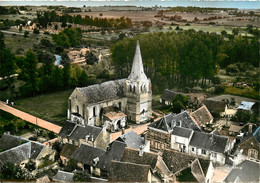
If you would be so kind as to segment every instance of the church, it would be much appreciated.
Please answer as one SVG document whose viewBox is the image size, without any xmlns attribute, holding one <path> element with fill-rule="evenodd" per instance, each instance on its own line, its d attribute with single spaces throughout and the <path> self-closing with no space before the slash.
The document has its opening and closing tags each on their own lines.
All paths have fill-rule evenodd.
<svg viewBox="0 0 260 183">
<path fill-rule="evenodd" d="M 138 124 L 151 120 L 152 114 L 152 91 L 151 80 L 145 75 L 142 60 L 139 42 L 137 42 L 131 72 L 128 78 L 104 82 L 100 84 L 97 84 L 86 87 L 77 87 L 72 93 L 68 101 L 68 120 L 81 125 L 102 126 L 106 128 L 107 130 L 112 132 L 120 129 L 126 127 L 126 121 L 129 120 Z"/>
</svg>

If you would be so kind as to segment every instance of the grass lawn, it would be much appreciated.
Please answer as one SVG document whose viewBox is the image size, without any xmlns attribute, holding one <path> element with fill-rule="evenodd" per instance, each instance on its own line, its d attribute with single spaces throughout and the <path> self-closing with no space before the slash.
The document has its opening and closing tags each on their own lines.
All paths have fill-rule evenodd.
<svg viewBox="0 0 260 183">
<path fill-rule="evenodd" d="M 246 89 L 243 89 L 231 86 L 229 86 L 225 88 L 225 93 L 235 95 L 246 97 L 255 99 L 259 100 L 259 93 L 253 89 L 252 88 L 248 89 L 244 88 Z"/>
<path fill-rule="evenodd" d="M 26 98 L 14 101 L 17 108 L 21 110 L 29 113 L 38 117 L 60 125 L 62 125 L 65 120 L 66 120 L 67 116 L 67 101 L 73 90 L 74 89 L 69 89 L 69 90 L 53 93 L 41 95 L 34 97 Z"/>
</svg>

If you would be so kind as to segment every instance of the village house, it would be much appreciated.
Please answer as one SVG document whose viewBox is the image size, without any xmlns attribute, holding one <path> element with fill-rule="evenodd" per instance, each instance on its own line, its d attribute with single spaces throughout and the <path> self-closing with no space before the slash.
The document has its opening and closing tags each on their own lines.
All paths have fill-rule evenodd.
<svg viewBox="0 0 260 183">
<path fill-rule="evenodd" d="M 58 135 L 59 136 L 59 140 L 62 144 L 68 143 L 72 144 L 76 146 L 80 146 L 80 144 L 87 144 L 91 146 L 98 147 L 104 149 L 106 149 L 107 146 L 110 142 L 110 135 L 106 130 L 105 128 L 87 125 L 82 125 L 82 123 L 77 123 L 79 124 L 69 121 L 67 121 L 60 131 Z"/>
<path fill-rule="evenodd" d="M 171 133 L 171 148 L 188 154 L 193 156 L 200 157 L 211 160 L 214 162 L 217 162 L 221 164 L 225 164 L 225 159 L 226 155 L 225 153 L 230 149 L 229 140 L 227 137 L 220 136 L 215 134 L 202 132 L 180 127 L 174 127 Z"/>
<path fill-rule="evenodd" d="M 30 160 L 34 161 L 36 163 L 36 167 L 38 167 L 41 163 L 42 162 L 42 158 L 48 155 L 50 159 L 54 160 L 54 158 L 55 152 L 51 149 L 44 145 L 40 143 L 32 141 L 19 137 L 7 134 L 4 134 L 0 140 L 0 166 L 4 165 L 8 163 L 17 164 L 21 166 L 22 167 Z"/>
<path fill-rule="evenodd" d="M 158 154 L 159 153 L 150 152 L 146 152 L 141 149 L 135 149 L 127 147 L 126 147 L 124 151 L 123 155 L 121 159 L 121 162 L 125 162 L 138 164 L 143 165 L 148 165 L 150 166 L 150 170 L 152 174 L 152 181 L 155 182 L 169 182 L 170 180 L 173 181 L 172 176 L 171 178 L 171 173 L 168 169 L 166 165 L 162 159 Z"/>
<path fill-rule="evenodd" d="M 127 119 L 132 121 L 138 124 L 144 122 L 149 121 L 152 116 L 152 95 L 151 82 L 149 78 L 147 78 L 144 72 L 140 48 L 139 43 L 136 44 L 136 49 L 131 72 L 128 78 L 105 82 L 100 84 L 93 85 L 86 87 L 76 88 L 73 92 L 69 98 L 68 105 L 68 120 L 74 120 L 75 116 L 81 124 L 84 122 L 84 125 L 99 126 L 104 125 L 106 121 L 107 127 L 113 130 L 117 129 L 124 126 L 124 119 L 120 119 L 126 116 L 120 113 L 127 115 Z M 114 113 L 104 116 L 105 108 L 112 106 L 118 108 L 118 115 Z"/>
<path fill-rule="evenodd" d="M 207 124 L 212 124 L 213 120 L 213 117 L 205 105 L 204 105 L 195 111 L 190 113 L 191 117 L 195 120 L 200 127 L 206 127 Z"/>
<path fill-rule="evenodd" d="M 184 111 L 178 114 L 169 114 L 158 120 L 148 125 L 147 135 L 147 139 L 150 141 L 150 145 L 151 149 L 158 150 L 170 149 L 171 145 L 171 133 L 174 127 L 177 126 L 185 128 L 192 129 L 200 131 L 201 130 L 200 128 L 194 119 L 192 119 L 192 118 L 187 111 Z"/>
<path fill-rule="evenodd" d="M 259 175 L 260 170 L 260 166 L 259 162 L 249 161 L 251 160 L 246 160 L 244 161 L 238 165 L 233 167 L 232 169 L 226 177 L 223 182 L 226 183 L 230 183 L 247 182 L 260 182 L 260 173 Z"/>
<path fill-rule="evenodd" d="M 208 159 L 216 163 L 223 164 L 221 165 L 225 164 L 226 159 L 226 155 L 230 150 L 230 142 L 228 138 L 223 136 L 217 135 L 212 133 L 208 133 L 195 131 L 194 132 L 190 141 L 188 153 L 193 156 L 201 157 L 207 159 Z"/>
<path fill-rule="evenodd" d="M 173 150 L 164 150 L 162 156 L 163 160 L 166 164 L 168 168 L 172 173 L 175 178 L 175 183 L 176 181 L 195 182 L 211 182 L 211 179 L 213 175 L 214 169 L 213 163 L 208 160 L 201 158 L 197 158 L 193 156 Z"/>
<path fill-rule="evenodd" d="M 71 157 L 71 159 L 77 160 L 79 163 L 79 167 L 80 167 L 87 171 L 91 174 L 96 176 L 101 177 L 107 178 L 109 173 L 110 165 L 112 160 L 119 161 L 120 161 L 121 158 L 123 154 L 126 144 L 122 142 L 118 141 L 114 141 L 108 146 L 107 150 L 105 150 L 87 145 L 83 144 L 81 144 L 81 146 L 75 150 Z"/>
<path fill-rule="evenodd" d="M 161 103 L 168 106 L 172 105 L 172 101 L 174 97 L 178 94 L 182 94 L 181 93 L 173 91 L 174 90 L 165 89 L 163 94 L 161 95 L 160 102 Z"/>
<path fill-rule="evenodd" d="M 260 127 L 258 127 L 256 131 L 252 134 L 250 134 L 243 138 L 239 144 L 237 146 L 236 150 L 237 152 L 241 152 L 243 160 L 244 159 L 256 159 L 260 160 Z"/>
</svg>

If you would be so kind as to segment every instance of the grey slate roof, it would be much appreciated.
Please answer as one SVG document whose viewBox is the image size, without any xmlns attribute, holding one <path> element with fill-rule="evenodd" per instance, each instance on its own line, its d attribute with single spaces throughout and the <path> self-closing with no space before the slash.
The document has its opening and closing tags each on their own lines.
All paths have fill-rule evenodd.
<svg viewBox="0 0 260 183">
<path fill-rule="evenodd" d="M 0 140 L 0 149 L 5 150 L 7 150 L 22 144 L 23 143 L 28 142 L 28 140 L 23 139 L 19 137 L 7 134 L 4 134 Z"/>
<path fill-rule="evenodd" d="M 141 145 L 145 145 L 144 139 L 139 135 L 132 131 L 130 131 L 126 133 L 117 138 L 116 140 L 124 142 L 126 145 L 128 147 L 136 149 L 139 149 Z"/>
<path fill-rule="evenodd" d="M 92 137 L 93 134 L 93 138 L 94 142 L 95 140 L 102 130 L 102 128 L 94 126 L 88 125 L 83 126 L 67 121 L 59 133 L 59 136 L 64 137 L 66 137 L 73 140 L 85 139 L 86 136 L 89 135 Z"/>
<path fill-rule="evenodd" d="M 168 168 L 172 173 L 175 173 L 186 168 L 190 166 L 191 164 L 196 158 L 192 156 L 185 153 L 179 152 L 174 150 L 170 150 L 166 149 L 168 150 L 164 150 L 162 156 L 163 160 Z"/>
<path fill-rule="evenodd" d="M 99 159 L 98 164 L 97 162 L 96 167 L 100 168 L 102 170 L 109 171 L 111 160 L 115 160 L 119 161 L 121 158 L 123 154 L 124 150 L 126 146 L 124 143 L 117 141 L 115 141 L 111 143 L 110 146 L 107 151 L 97 148 L 93 147 L 83 144 L 72 154 L 71 158 L 83 163 L 88 164 L 86 165 L 94 166 L 94 161 L 92 160 L 98 157 Z"/>
<path fill-rule="evenodd" d="M 109 81 L 99 84 L 97 84 L 85 87 L 77 88 L 75 89 L 77 90 L 87 99 L 87 103 L 95 103 L 99 102 L 113 99 L 118 98 L 124 96 L 124 87 L 125 79 L 118 79 L 120 80 Z"/>
<path fill-rule="evenodd" d="M 181 93 L 177 92 L 167 89 L 165 89 L 163 95 L 162 93 L 161 99 L 166 100 L 164 101 L 172 102 L 173 98 L 178 94 L 179 94 Z"/>
<path fill-rule="evenodd" d="M 192 130 L 190 129 L 185 128 L 181 127 L 177 127 L 175 126 L 172 131 L 172 134 L 178 136 L 185 137 L 186 138 L 190 138 L 191 134 L 192 134 Z"/>
<path fill-rule="evenodd" d="M 58 170 L 58 171 L 54 177 L 53 176 L 53 180 L 58 181 L 73 182 L 74 173 L 62 171 L 60 170 Z"/>
<path fill-rule="evenodd" d="M 135 80 L 135 81 L 137 80 L 142 81 L 147 80 L 147 78 L 144 72 L 142 60 L 140 48 L 139 41 L 137 41 L 135 53 L 134 60 L 133 58 L 133 63 L 130 75 L 128 77 L 129 80 Z"/>
<path fill-rule="evenodd" d="M 11 163 L 15 164 L 16 163 L 20 163 L 25 160 L 29 159 L 31 149 L 30 148 L 30 142 L 28 142 L 26 143 L 21 145 L 0 153 L 0 163 L 6 164 L 7 163 Z"/>
<path fill-rule="evenodd" d="M 224 178 L 224 182 L 235 182 L 236 178 L 237 180 L 238 178 L 239 182 L 260 182 L 260 165 L 259 163 L 247 160 L 245 160 L 236 167 L 232 169 L 225 179 Z"/>
<path fill-rule="evenodd" d="M 67 121 L 63 126 L 58 135 L 62 137 L 67 137 L 72 131 L 76 125 L 77 124 Z"/>
<path fill-rule="evenodd" d="M 158 155 L 158 154 L 150 152 L 143 152 L 143 154 L 141 157 L 139 154 L 139 150 L 134 149 L 130 148 L 125 148 L 123 155 L 121 159 L 122 162 L 128 162 L 133 163 L 146 165 L 150 165 L 150 166 L 153 170 L 156 166 Z"/>
<path fill-rule="evenodd" d="M 224 153 L 225 151 L 226 146 L 228 143 L 228 138 L 226 137 L 214 134 L 211 134 L 203 132 L 194 131 L 194 132 L 189 145 L 192 146 L 200 148 L 207 150 L 208 150 L 220 153 Z"/>
<path fill-rule="evenodd" d="M 37 142 L 35 142 L 31 141 L 31 154 L 30 158 L 32 159 L 36 159 L 41 152 L 45 146 L 44 145 Z"/>
<path fill-rule="evenodd" d="M 148 182 L 148 178 L 150 167 L 151 166 L 146 165 L 142 165 L 133 163 L 125 162 L 112 161 L 111 164 L 109 176 L 109 182 Z"/>
<path fill-rule="evenodd" d="M 26 139 L 23 139 L 19 137 L 6 134 L 4 134 L 0 141 L 1 141 L 0 149 L 4 150 L 1 152 L 0 153 L 0 163 L 4 163 L 3 164 L 10 162 L 11 163 L 19 163 L 25 160 L 30 159 L 36 159 L 41 152 L 45 146 L 44 145 L 37 142 L 30 141 Z"/>
<path fill-rule="evenodd" d="M 160 119 L 159 120 L 152 123 L 148 126 L 151 127 L 156 128 L 164 131 L 169 132 L 173 129 L 174 126 L 180 126 L 184 128 L 187 128 L 195 130 L 200 130 L 199 126 L 196 123 L 191 117 L 188 113 L 187 111 L 184 111 L 178 114 L 169 114 Z"/>
</svg>

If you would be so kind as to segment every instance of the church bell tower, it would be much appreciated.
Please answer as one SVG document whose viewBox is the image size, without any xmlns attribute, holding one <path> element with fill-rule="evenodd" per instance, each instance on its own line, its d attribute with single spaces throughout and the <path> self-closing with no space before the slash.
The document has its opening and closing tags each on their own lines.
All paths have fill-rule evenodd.
<svg viewBox="0 0 260 183">
<path fill-rule="evenodd" d="M 142 122 L 145 122 L 150 120 L 152 115 L 152 90 L 151 83 L 150 79 L 146 76 L 144 72 L 141 54 L 140 48 L 139 41 L 137 41 L 134 59 L 133 58 L 133 63 L 131 72 L 125 82 L 125 95 L 127 98 L 127 111 L 128 119 L 137 123 L 138 124 Z"/>
</svg>

